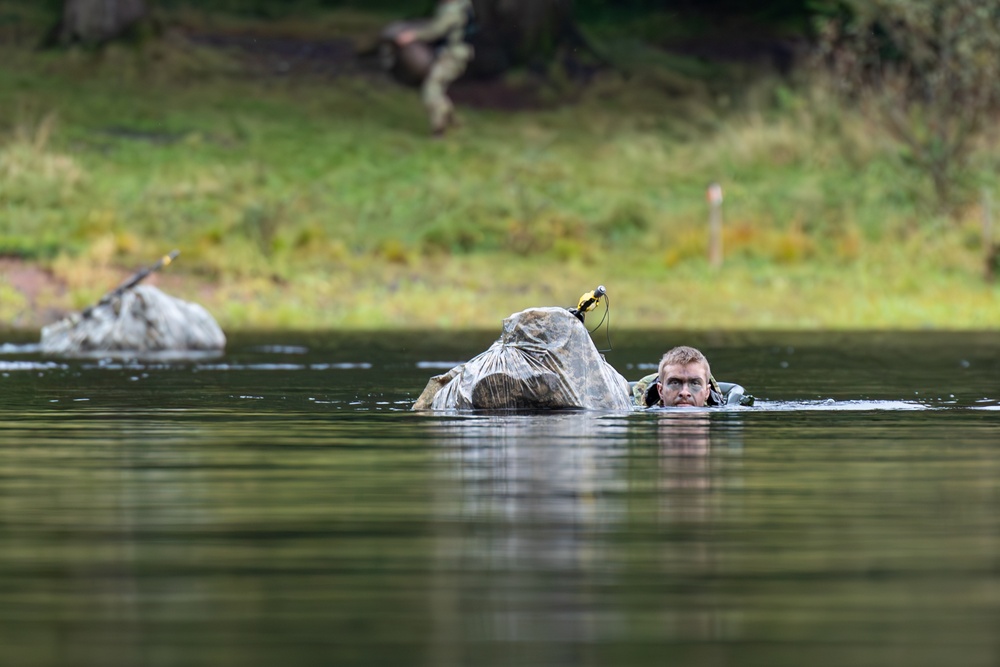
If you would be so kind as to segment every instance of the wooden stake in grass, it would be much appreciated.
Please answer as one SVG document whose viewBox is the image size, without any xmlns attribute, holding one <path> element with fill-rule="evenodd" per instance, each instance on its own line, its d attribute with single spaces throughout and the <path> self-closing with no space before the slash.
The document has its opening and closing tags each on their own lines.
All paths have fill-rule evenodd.
<svg viewBox="0 0 1000 667">
<path fill-rule="evenodd" d="M 1000 250 L 993 240 L 992 200 L 990 190 L 984 186 L 981 193 L 982 199 L 982 244 L 984 255 L 984 278 L 989 284 L 994 281 L 998 257 Z"/>
<path fill-rule="evenodd" d="M 714 269 L 721 268 L 723 261 L 722 216 L 723 195 L 721 185 L 713 182 L 708 186 L 706 194 L 709 205 L 709 237 L 708 258 L 710 266 Z"/>
</svg>

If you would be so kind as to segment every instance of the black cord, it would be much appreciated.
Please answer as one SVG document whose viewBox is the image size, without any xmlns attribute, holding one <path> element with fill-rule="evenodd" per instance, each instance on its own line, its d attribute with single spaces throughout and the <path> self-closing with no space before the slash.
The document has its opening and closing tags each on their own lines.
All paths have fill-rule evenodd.
<svg viewBox="0 0 1000 667">
<path fill-rule="evenodd" d="M 606 335 L 609 347 L 606 349 L 597 350 L 602 353 L 603 353 L 612 351 L 613 347 L 610 337 L 610 300 L 606 294 L 604 295 L 605 303 L 605 312 L 603 318 L 594 329 L 590 331 L 591 334 L 599 329 L 603 323 L 607 320 Z"/>
</svg>

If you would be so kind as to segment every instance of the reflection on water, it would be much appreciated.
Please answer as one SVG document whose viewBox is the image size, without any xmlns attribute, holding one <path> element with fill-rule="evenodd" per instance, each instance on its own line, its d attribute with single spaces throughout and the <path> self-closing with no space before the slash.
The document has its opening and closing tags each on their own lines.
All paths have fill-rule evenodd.
<svg viewBox="0 0 1000 667">
<path fill-rule="evenodd" d="M 415 414 L 407 409 L 430 375 L 484 349 L 494 336 L 488 333 L 444 338 L 317 334 L 234 338 L 224 358 L 188 362 L 53 360 L 16 345 L 0 349 L 0 664 L 21 665 L 619 665 L 658 664 L 839 665 L 994 665 L 1000 663 L 1000 449 L 997 445 L 1000 353 L 991 336 L 725 336 L 618 335 L 609 360 L 631 378 L 673 342 L 699 341 L 720 377 L 738 381 L 760 398 L 757 408 L 731 410 L 661 410 L 635 413 Z"/>
<path fill-rule="evenodd" d="M 654 417 L 565 413 L 547 416 L 494 416 L 433 424 L 433 433 L 449 445 L 443 454 L 459 484 L 459 503 L 451 492 L 440 495 L 438 511 L 448 529 L 438 536 L 444 546 L 438 561 L 446 573 L 476 572 L 485 575 L 461 582 L 437 611 L 438 637 L 497 642 L 504 646 L 534 647 L 539 653 L 530 655 L 538 664 L 573 662 L 585 655 L 570 647 L 598 642 L 627 642 L 641 626 L 650 622 L 646 613 L 630 608 L 629 600 L 660 577 L 683 578 L 702 570 L 712 559 L 708 543 L 695 539 L 661 539 L 665 535 L 682 535 L 713 519 L 714 469 L 726 470 L 725 464 L 712 460 L 713 441 L 719 457 L 738 455 L 741 445 L 739 419 L 730 419 L 713 429 L 709 413 L 683 414 L 664 411 Z M 659 638 L 688 641 L 720 639 L 732 634 L 738 615 L 667 604 L 653 612 Z M 486 664 L 504 664 L 517 655 L 504 653 Z M 462 662 L 475 662 L 472 654 L 465 654 Z"/>
<path fill-rule="evenodd" d="M 740 451 L 739 422 L 730 420 L 713 431 L 709 413 L 687 415 L 664 412 L 651 419 L 566 414 L 550 417 L 492 417 L 482 423 L 452 422 L 439 426 L 440 435 L 453 443 L 449 457 L 461 485 L 460 524 L 487 525 L 492 529 L 447 535 L 447 571 L 471 571 L 491 573 L 454 597 L 445 617 L 448 637 L 476 636 L 508 646 L 553 644 L 548 651 L 532 657 L 540 664 L 573 661 L 559 654 L 559 645 L 626 642 L 643 626 L 649 626 L 660 639 L 705 640 L 724 638 L 737 621 L 736 615 L 703 609 L 675 607 L 640 598 L 642 590 L 664 577 L 681 580 L 704 569 L 713 560 L 709 542 L 691 538 L 713 522 L 715 486 L 726 467 L 723 459 Z M 455 509 L 454 497 L 443 497 L 440 511 L 447 516 Z M 720 460 L 712 460 L 713 437 Z M 512 655 L 506 655 L 495 661 L 504 665 Z"/>
<path fill-rule="evenodd" d="M 451 421 L 431 426 L 431 432 L 449 447 L 441 453 L 448 466 L 441 471 L 459 482 L 457 493 L 438 494 L 436 510 L 446 528 L 439 533 L 442 577 L 454 577 L 454 573 L 483 573 L 477 577 L 460 577 L 449 604 L 437 618 L 440 636 L 480 642 L 497 642 L 512 646 L 541 642 L 576 643 L 594 637 L 599 615 L 585 584 L 590 567 L 600 559 L 600 542 L 622 514 L 620 498 L 607 492 L 617 486 L 623 456 L 622 445 L 627 428 L 625 421 L 570 411 L 550 416 L 495 416 L 477 420 Z M 498 665 L 506 661 L 503 656 L 495 656 Z M 555 613 L 538 613 L 551 608 Z"/>
</svg>

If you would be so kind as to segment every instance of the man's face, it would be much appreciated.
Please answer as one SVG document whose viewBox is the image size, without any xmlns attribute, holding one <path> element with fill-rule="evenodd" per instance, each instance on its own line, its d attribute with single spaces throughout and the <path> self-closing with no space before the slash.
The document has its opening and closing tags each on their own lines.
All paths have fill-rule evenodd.
<svg viewBox="0 0 1000 667">
<path fill-rule="evenodd" d="M 700 407 L 704 406 L 709 396 L 710 388 L 707 369 L 704 364 L 696 362 L 684 365 L 671 364 L 664 367 L 660 372 L 659 395 L 664 406 L 683 407 Z"/>
</svg>

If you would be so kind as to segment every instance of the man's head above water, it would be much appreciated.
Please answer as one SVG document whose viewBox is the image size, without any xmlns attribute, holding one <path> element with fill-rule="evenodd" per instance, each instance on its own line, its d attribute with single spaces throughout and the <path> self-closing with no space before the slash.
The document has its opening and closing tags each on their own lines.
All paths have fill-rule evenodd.
<svg viewBox="0 0 1000 667">
<path fill-rule="evenodd" d="M 703 407 L 708 400 L 711 388 L 710 381 L 711 373 L 709 364 L 705 356 L 697 349 L 685 346 L 678 346 L 668 351 L 661 359 L 658 370 L 660 404 L 666 407 Z"/>
</svg>

